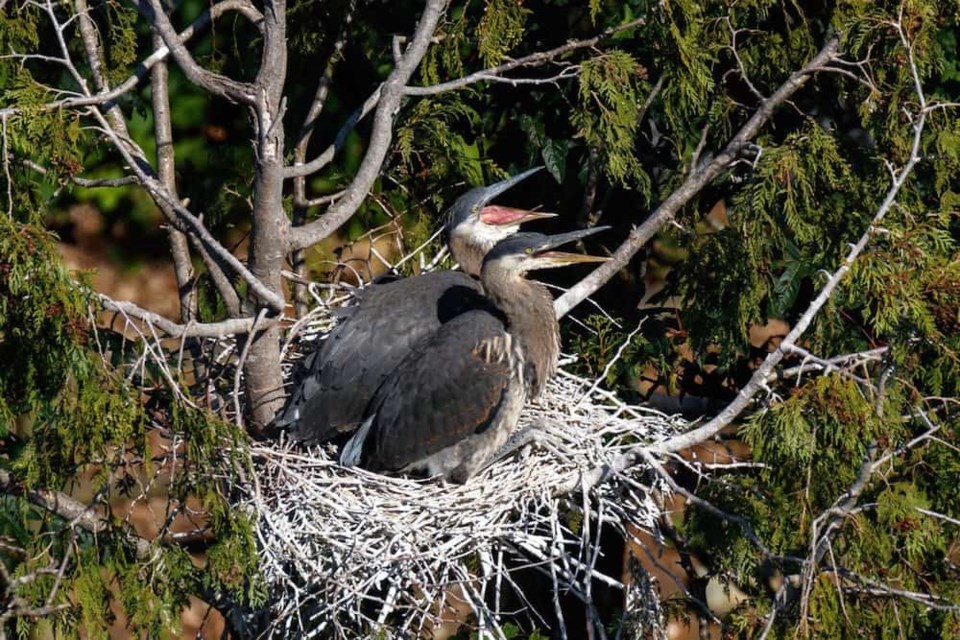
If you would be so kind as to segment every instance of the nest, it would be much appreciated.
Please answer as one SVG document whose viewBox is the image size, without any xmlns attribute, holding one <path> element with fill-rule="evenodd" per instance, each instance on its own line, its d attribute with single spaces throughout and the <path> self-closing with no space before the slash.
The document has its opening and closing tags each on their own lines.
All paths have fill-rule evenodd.
<svg viewBox="0 0 960 640">
<path fill-rule="evenodd" d="M 612 526 L 622 533 L 627 522 L 651 530 L 661 512 L 650 495 L 655 488 L 644 484 L 644 470 L 638 468 L 597 482 L 605 463 L 637 442 L 663 439 L 683 428 L 678 420 L 643 407 L 627 405 L 595 383 L 561 369 L 539 398 L 526 406 L 518 429 L 536 428 L 540 442 L 494 464 L 461 486 L 440 481 L 387 477 L 337 464 L 335 451 L 323 446 L 304 448 L 281 441 L 252 448 L 259 483 L 248 504 L 256 514 L 262 566 L 273 601 L 270 637 L 352 637 L 391 630 L 403 637 L 433 634 L 445 619 L 469 617 L 482 637 L 504 638 L 505 613 L 523 609 L 543 629 L 562 623 L 560 593 L 572 594 L 593 612 L 592 586 L 598 582 L 624 591 L 624 599 L 634 610 L 627 613 L 649 632 L 661 625 L 657 599 L 649 581 L 641 579 L 624 586 L 619 575 L 606 575 L 597 569 L 601 528 Z M 519 570 L 540 572 L 552 588 L 554 621 L 547 621 L 532 608 L 513 575 Z M 332 324 L 328 309 L 315 314 L 306 342 L 326 335 Z"/>
</svg>

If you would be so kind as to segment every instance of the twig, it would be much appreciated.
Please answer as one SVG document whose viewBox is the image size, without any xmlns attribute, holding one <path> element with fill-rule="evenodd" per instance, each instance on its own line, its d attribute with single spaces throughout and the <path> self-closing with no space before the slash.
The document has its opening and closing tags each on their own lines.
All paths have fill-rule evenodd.
<svg viewBox="0 0 960 640">
<path fill-rule="evenodd" d="M 764 387 L 766 380 L 791 346 L 796 344 L 851 267 L 858 256 L 862 253 L 882 221 L 894 204 L 901 188 L 911 174 L 920 157 L 920 145 L 926 119 L 927 109 L 912 51 L 906 43 L 911 69 L 914 75 L 915 87 L 921 106 L 919 117 L 913 126 L 914 134 L 909 158 L 896 177 L 868 227 L 856 244 L 852 245 L 842 264 L 830 277 L 824 286 L 777 348 L 768 355 L 736 397 L 720 414 L 703 426 L 685 434 L 657 444 L 652 450 L 662 452 L 679 450 L 712 437 L 728 425 L 748 407 L 756 393 Z M 608 263 L 601 266 L 598 271 L 606 267 Z"/>
<path fill-rule="evenodd" d="M 103 294 L 97 294 L 102 306 L 105 310 L 120 312 L 146 323 L 159 329 L 169 336 L 175 338 L 191 337 L 200 338 L 218 338 L 249 333 L 253 329 L 256 319 L 251 317 L 230 319 L 212 323 L 199 323 L 177 324 L 162 316 L 153 312 L 146 310 L 131 302 L 114 300 Z M 272 323 L 279 321 L 279 316 L 273 316 L 266 321 Z M 259 325 L 262 330 L 264 325 Z"/>
<path fill-rule="evenodd" d="M 684 183 L 676 190 L 638 227 L 632 230 L 626 241 L 614 252 L 612 259 L 599 267 L 555 301 L 555 306 L 558 316 L 562 317 L 585 298 L 597 290 L 628 264 L 631 258 L 652 239 L 657 232 L 672 221 L 678 211 L 708 184 L 736 161 L 740 152 L 770 118 L 776 109 L 805 84 L 812 75 L 812 69 L 834 58 L 839 48 L 839 38 L 835 36 L 829 40 L 815 57 L 803 68 L 793 73 L 781 87 L 765 101 L 722 151 L 707 165 L 691 174 Z"/>
<path fill-rule="evenodd" d="M 167 17 L 163 7 L 158 0 L 137 0 L 136 4 L 141 13 L 148 19 L 163 39 L 172 56 L 190 81 L 212 94 L 225 98 L 230 101 L 255 106 L 257 98 L 253 84 L 236 81 L 203 68 L 194 59 L 183 43 Z"/>
<path fill-rule="evenodd" d="M 403 94 L 404 88 L 425 55 L 431 39 L 446 5 L 446 0 L 427 0 L 413 37 L 402 58 L 380 89 L 378 102 L 366 153 L 354 178 L 342 197 L 319 219 L 303 226 L 290 229 L 289 250 L 303 249 L 326 237 L 355 213 L 379 173 L 392 139 L 394 122 Z M 285 169 L 283 177 L 293 177 Z"/>
<path fill-rule="evenodd" d="M 638 18 L 617 26 L 612 27 L 593 37 L 587 39 L 571 41 L 561 46 L 545 51 L 534 53 L 503 64 L 473 73 L 458 79 L 434 85 L 422 87 L 411 86 L 405 87 L 404 94 L 414 96 L 428 96 L 463 88 L 479 82 L 496 80 L 504 82 L 522 83 L 541 82 L 537 79 L 516 79 L 502 78 L 502 74 L 518 68 L 538 66 L 574 51 L 595 46 L 602 40 L 623 31 L 640 26 L 645 22 L 645 18 Z M 562 73 L 559 76 L 545 80 L 552 82 L 567 76 Z"/>
</svg>

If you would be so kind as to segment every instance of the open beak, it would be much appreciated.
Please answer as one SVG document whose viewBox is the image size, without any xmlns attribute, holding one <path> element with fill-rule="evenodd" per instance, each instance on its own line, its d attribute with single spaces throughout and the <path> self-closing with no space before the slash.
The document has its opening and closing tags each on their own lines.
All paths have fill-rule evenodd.
<svg viewBox="0 0 960 640">
<path fill-rule="evenodd" d="M 484 191 L 483 198 L 484 203 L 489 202 L 502 193 L 506 191 L 527 178 L 542 170 L 543 166 L 535 167 L 503 181 L 487 186 Z"/>
<path fill-rule="evenodd" d="M 499 226 L 507 226 L 520 225 L 532 221 L 556 217 L 558 214 L 519 209 L 497 205 L 487 205 L 482 208 L 480 214 L 480 220 L 485 224 Z"/>
<path fill-rule="evenodd" d="M 557 251 L 551 249 L 567 244 L 609 229 L 607 225 L 549 236 L 546 241 L 536 248 L 533 254 L 537 261 L 544 265 L 555 266 L 578 263 L 593 263 L 609 261 L 609 257 Z"/>
<path fill-rule="evenodd" d="M 605 256 L 596 256 L 585 254 L 555 251 L 549 251 L 535 254 L 536 259 L 543 264 L 553 266 L 559 266 L 580 263 L 600 263 L 609 261 L 612 258 Z"/>
</svg>

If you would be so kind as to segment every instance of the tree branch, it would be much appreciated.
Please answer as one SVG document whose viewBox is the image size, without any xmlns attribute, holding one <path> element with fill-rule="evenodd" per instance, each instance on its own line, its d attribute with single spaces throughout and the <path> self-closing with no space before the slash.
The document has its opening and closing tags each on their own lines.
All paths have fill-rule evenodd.
<svg viewBox="0 0 960 640">
<path fill-rule="evenodd" d="M 154 134 L 157 148 L 156 153 L 158 178 L 172 195 L 178 198 L 175 174 L 175 154 L 169 97 L 168 70 L 166 62 L 159 62 L 151 71 L 151 95 L 154 119 Z M 185 234 L 171 226 L 167 231 L 177 284 L 180 304 L 180 317 L 182 321 L 188 322 L 195 318 L 197 313 L 197 298 L 194 282 L 193 266 L 190 258 L 189 245 Z M 160 35 L 154 34 L 153 41 L 155 48 L 159 48 L 161 41 Z"/>
<path fill-rule="evenodd" d="M 676 452 L 713 437 L 730 424 L 749 406 L 754 396 L 767 385 L 766 381 L 784 356 L 803 334 L 864 249 L 895 202 L 899 192 L 920 159 L 920 146 L 927 113 L 936 108 L 926 104 L 912 50 L 903 35 L 920 107 L 918 116 L 913 122 L 914 133 L 909 159 L 895 176 L 891 186 L 868 227 L 856 244 L 852 245 L 842 264 L 830 277 L 824 286 L 777 348 L 767 356 L 732 402 L 710 421 L 698 428 L 651 445 L 640 445 L 614 458 L 610 463 L 587 471 L 579 481 L 589 488 L 639 463 L 649 454 Z M 834 37 L 809 66 L 820 66 L 836 52 L 837 41 Z M 783 85 L 760 110 L 770 112 L 770 102 L 776 99 L 788 85 Z M 793 75 L 788 83 L 801 82 L 800 71 Z M 694 178 L 690 178 L 681 190 L 685 190 Z M 749 124 L 734 139 L 741 138 Z M 671 200 L 679 193 L 675 191 L 667 201 Z M 596 271 L 602 270 L 611 263 L 607 263 Z M 756 113 L 751 123 L 758 118 Z M 715 160 L 709 167 L 717 165 Z"/>
<path fill-rule="evenodd" d="M 82 503 L 62 493 L 43 489 L 33 490 L 23 489 L 10 473 L 0 468 L 0 486 L 9 494 L 21 494 L 34 504 L 69 521 L 71 525 L 75 525 L 95 534 L 117 529 L 114 525 L 106 518 L 93 511 L 93 506 Z M 151 546 L 150 542 L 129 531 L 124 531 L 124 535 L 133 546 L 138 558 L 147 558 L 151 553 Z"/>
<path fill-rule="evenodd" d="M 341 198 L 319 219 L 306 225 L 292 229 L 290 233 L 290 250 L 303 249 L 326 237 L 353 215 L 362 202 L 379 173 L 392 139 L 394 121 L 404 94 L 404 89 L 426 52 L 441 15 L 446 7 L 446 0 L 428 0 L 409 46 L 394 70 L 382 86 L 367 151 L 354 179 Z"/>
<path fill-rule="evenodd" d="M 318 156 L 313 160 L 304 164 L 297 164 L 284 168 L 283 173 L 284 179 L 305 177 L 318 171 L 330 163 L 346 141 L 347 136 L 361 120 L 367 116 L 377 105 L 380 100 L 383 87 L 382 84 L 368 97 L 361 107 L 353 112 L 343 124 L 336 135 L 334 143 L 330 145 Z"/>
<path fill-rule="evenodd" d="M 831 275 L 827 282 L 788 334 L 755 371 L 748 382 L 738 393 L 735 399 L 717 416 L 702 427 L 654 445 L 651 450 L 662 452 L 679 450 L 712 437 L 729 424 L 747 408 L 755 395 L 765 386 L 767 378 L 789 350 L 806 330 L 866 246 L 881 222 L 892 207 L 900 190 L 920 159 L 920 144 L 927 114 L 927 110 L 913 56 L 908 46 L 910 63 L 916 78 L 916 88 L 921 105 L 920 116 L 914 124 L 914 133 L 910 156 L 896 177 L 867 229 L 856 244 L 852 246 L 842 265 Z"/>
<path fill-rule="evenodd" d="M 800 70 L 793 73 L 781 87 L 766 100 L 721 152 L 708 164 L 698 171 L 692 171 L 688 179 L 661 204 L 640 226 L 632 230 L 628 238 L 615 252 L 610 260 L 599 267 L 556 300 L 555 308 L 560 318 L 611 279 L 615 274 L 626 266 L 634 255 L 652 239 L 657 232 L 674 219 L 678 211 L 706 186 L 737 160 L 741 151 L 771 117 L 776 109 L 805 84 L 811 76 L 813 69 L 823 65 L 835 57 L 839 48 L 839 37 L 833 36 L 812 60 Z"/>
<path fill-rule="evenodd" d="M 121 154 L 144 186 L 167 216 L 169 221 L 179 229 L 195 236 L 208 252 L 220 263 L 229 266 L 231 270 L 247 282 L 252 292 L 277 312 L 281 314 L 285 307 L 285 301 L 282 296 L 272 291 L 246 268 L 240 261 L 214 238 L 199 219 L 183 206 L 155 177 L 149 169 L 138 163 L 130 152 L 129 146 L 134 142 L 122 139 L 104 119 L 99 110 L 92 108 L 94 116 L 99 119 L 104 132 Z"/>
<path fill-rule="evenodd" d="M 254 87 L 248 83 L 239 82 L 212 72 L 202 67 L 197 63 L 184 45 L 165 13 L 159 0 L 136 0 L 136 5 L 141 14 L 145 16 L 163 39 L 171 54 L 190 81 L 212 94 L 222 97 L 230 101 L 251 105 L 257 102 Z"/>
<path fill-rule="evenodd" d="M 502 78 L 503 74 L 518 68 L 538 66 L 576 50 L 595 46 L 602 40 L 618 33 L 644 24 L 645 18 L 639 18 L 617 26 L 612 27 L 591 38 L 569 42 L 553 49 L 528 55 L 497 66 L 482 70 L 458 79 L 434 85 L 422 87 L 409 86 L 404 89 L 405 95 L 418 96 L 427 96 L 460 89 L 482 81 L 498 81 L 510 83 L 541 83 L 545 81 L 552 82 L 561 78 L 557 77 L 544 80 L 534 79 L 518 79 Z M 562 73 L 562 77 L 570 77 Z"/>
<path fill-rule="evenodd" d="M 249 333 L 253 326 L 255 318 L 235 318 L 213 323 L 197 323 L 177 324 L 160 315 L 145 309 L 131 302 L 114 300 L 103 294 L 97 294 L 104 310 L 120 313 L 126 317 L 135 319 L 157 328 L 169 336 L 176 338 L 188 337 L 205 338 L 220 338 Z M 277 320 L 276 316 L 260 322 L 260 330 Z"/>
<path fill-rule="evenodd" d="M 138 86 L 146 77 L 148 73 L 157 63 L 166 59 L 170 54 L 169 48 L 164 44 L 139 63 L 133 74 L 112 89 L 89 95 L 80 95 L 48 103 L 35 108 L 45 111 L 100 105 L 116 100 Z M 262 14 L 247 0 L 223 0 L 209 8 L 190 25 L 179 34 L 179 40 L 183 43 L 187 42 L 203 28 L 228 11 L 236 11 L 246 17 L 262 31 Z M 22 109 L 18 107 L 0 108 L 0 117 L 4 117 L 22 114 Z"/>
</svg>

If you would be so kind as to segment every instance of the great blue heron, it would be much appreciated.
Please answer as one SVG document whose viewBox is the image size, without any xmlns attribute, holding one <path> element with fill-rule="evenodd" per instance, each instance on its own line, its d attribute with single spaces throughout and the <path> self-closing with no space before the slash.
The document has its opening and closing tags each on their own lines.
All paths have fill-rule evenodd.
<svg viewBox="0 0 960 640">
<path fill-rule="evenodd" d="M 460 265 L 464 272 L 440 271 L 368 287 L 360 294 L 358 303 L 331 333 L 317 352 L 308 356 L 307 373 L 276 422 L 277 427 L 288 427 L 293 440 L 309 444 L 326 441 L 358 428 L 372 395 L 387 376 L 407 355 L 414 346 L 437 331 L 441 325 L 478 303 L 481 298 L 481 288 L 478 279 L 483 258 L 498 241 L 518 231 L 520 224 L 554 215 L 489 204 L 493 199 L 542 168 L 538 167 L 492 185 L 472 189 L 458 199 L 447 212 L 444 235 L 453 257 Z"/>
<path fill-rule="evenodd" d="M 480 277 L 489 306 L 470 310 L 445 323 L 434 335 L 418 344 L 384 382 L 371 401 L 366 420 L 345 446 L 340 461 L 347 466 L 359 465 L 376 472 L 440 475 L 461 483 L 496 458 L 514 430 L 525 399 L 538 396 L 549 378 L 555 375 L 559 350 L 559 332 L 551 295 L 544 285 L 524 278 L 528 271 L 584 262 L 604 261 L 608 258 L 552 251 L 556 247 L 601 230 L 597 228 L 550 236 L 524 232 L 501 241 L 485 256 Z"/>
</svg>

